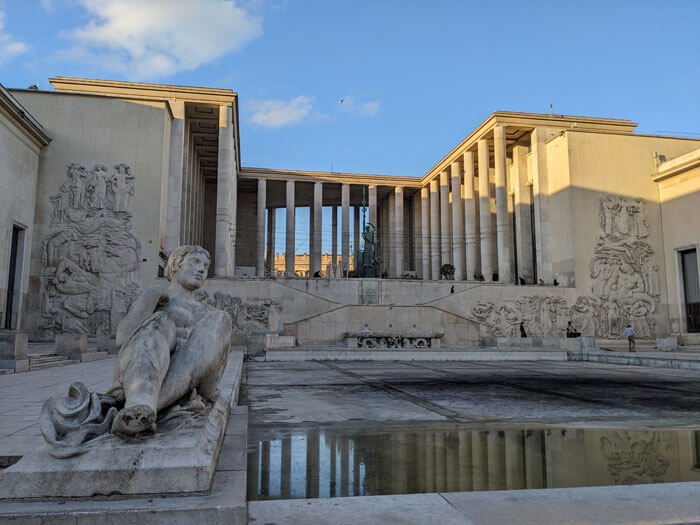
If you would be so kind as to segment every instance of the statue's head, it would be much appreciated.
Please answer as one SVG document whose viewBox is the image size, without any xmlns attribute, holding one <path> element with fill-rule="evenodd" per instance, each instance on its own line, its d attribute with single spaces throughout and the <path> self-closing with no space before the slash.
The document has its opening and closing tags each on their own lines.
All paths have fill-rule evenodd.
<svg viewBox="0 0 700 525">
<path fill-rule="evenodd" d="M 200 288 L 205 281 L 210 263 L 210 255 L 208 251 L 200 246 L 192 245 L 183 245 L 172 251 L 168 259 L 168 262 L 164 273 L 166 278 L 171 281 L 174 280 L 184 287 L 192 290 Z"/>
</svg>

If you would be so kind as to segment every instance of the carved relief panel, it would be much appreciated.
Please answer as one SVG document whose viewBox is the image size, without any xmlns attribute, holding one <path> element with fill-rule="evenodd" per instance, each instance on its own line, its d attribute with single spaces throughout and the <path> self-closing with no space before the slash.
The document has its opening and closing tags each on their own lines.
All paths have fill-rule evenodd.
<svg viewBox="0 0 700 525">
<path fill-rule="evenodd" d="M 660 278 L 657 264 L 653 260 L 654 251 L 648 241 L 649 233 L 644 200 L 609 195 L 599 198 L 598 207 L 599 232 L 589 266 L 592 283 L 590 296 L 580 296 L 573 305 L 569 305 L 564 298 L 535 295 L 514 300 L 506 300 L 499 304 L 488 302 L 478 303 L 472 310 L 472 315 L 478 320 L 493 327 L 494 335 L 516 337 L 520 335 L 519 328 L 522 321 L 528 335 L 534 335 L 562 337 L 570 320 L 574 329 L 584 335 L 605 338 L 619 338 L 625 325 L 630 322 L 638 338 L 654 338 L 656 331 L 656 321 L 655 314 L 660 297 Z"/>
<path fill-rule="evenodd" d="M 135 178 L 128 165 L 119 164 L 110 169 L 98 163 L 89 172 L 83 164 L 71 163 L 67 171 L 67 181 L 50 198 L 53 210 L 48 235 L 43 239 L 42 254 L 40 339 L 59 333 L 78 333 L 91 335 L 114 335 L 117 326 L 140 291 L 137 282 L 141 253 L 140 243 L 132 233 L 132 202 L 135 189 Z"/>
</svg>

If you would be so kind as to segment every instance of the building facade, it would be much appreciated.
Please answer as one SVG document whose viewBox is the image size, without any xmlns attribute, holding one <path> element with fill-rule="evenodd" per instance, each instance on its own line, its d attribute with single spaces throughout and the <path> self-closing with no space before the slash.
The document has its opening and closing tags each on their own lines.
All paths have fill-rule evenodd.
<svg viewBox="0 0 700 525">
<path fill-rule="evenodd" d="M 50 80 L 55 91 L 3 90 L 1 175 L 2 321 L 5 328 L 28 332 L 30 340 L 48 340 L 60 333 L 84 333 L 93 339 L 109 338 L 141 289 L 157 279 L 167 254 L 179 244 L 200 244 L 212 253 L 211 279 L 202 299 L 230 310 L 242 343 L 258 344 L 265 333 L 296 335 L 299 345 L 316 318 L 342 308 L 367 319 L 366 329 L 380 330 L 387 318 L 383 307 L 428 308 L 471 323 L 481 337 L 499 335 L 518 336 L 521 323 L 531 335 L 561 336 L 570 320 L 583 335 L 617 339 L 628 322 L 642 339 L 676 334 L 689 342 L 700 329 L 698 270 L 700 187 L 700 140 L 636 134 L 629 120 L 506 112 L 495 112 L 422 177 L 318 172 L 241 167 L 237 94 L 228 90 L 58 77 Z M 367 222 L 375 226 L 381 279 L 344 278 L 354 267 Z M 342 322 L 336 319 L 312 339 L 334 345 L 342 339 Z M 322 254 L 322 232 L 332 230 L 332 254 Z M 282 277 L 275 248 L 283 238 L 285 247 Z M 295 214 L 308 207 L 308 224 L 300 226 Z M 276 226 L 277 209 L 284 208 L 285 230 Z M 338 262 L 332 279 L 327 278 L 328 260 Z M 331 207 L 331 224 L 323 224 L 326 207 Z"/>
</svg>

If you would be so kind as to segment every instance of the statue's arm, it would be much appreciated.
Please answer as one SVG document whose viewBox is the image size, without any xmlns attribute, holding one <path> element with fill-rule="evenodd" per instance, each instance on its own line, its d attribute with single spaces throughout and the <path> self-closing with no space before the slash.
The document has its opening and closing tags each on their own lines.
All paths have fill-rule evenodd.
<svg viewBox="0 0 700 525">
<path fill-rule="evenodd" d="M 159 285 L 152 285 L 145 290 L 132 304 L 127 314 L 119 324 L 116 333 L 116 343 L 117 347 L 121 347 L 145 319 L 154 313 L 159 304 L 164 304 L 168 299 L 167 289 Z"/>
</svg>

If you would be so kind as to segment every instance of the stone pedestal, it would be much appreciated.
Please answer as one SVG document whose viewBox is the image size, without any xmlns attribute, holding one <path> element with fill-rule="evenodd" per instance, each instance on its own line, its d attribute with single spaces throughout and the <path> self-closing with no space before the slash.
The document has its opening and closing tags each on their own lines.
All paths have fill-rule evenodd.
<svg viewBox="0 0 700 525">
<path fill-rule="evenodd" d="M 12 368 L 17 372 L 27 371 L 29 366 L 28 355 L 28 333 L 12 331 L 0 331 L 0 368 Z"/>
<path fill-rule="evenodd" d="M 123 440 L 109 433 L 92 441 L 83 455 L 62 459 L 52 458 L 44 447 L 23 457 L 18 463 L 0 472 L 0 499 L 90 498 L 94 496 L 145 495 L 181 495 L 206 494 L 210 488 L 230 411 L 239 387 L 243 360 L 242 355 L 231 355 L 219 385 L 217 394 L 209 411 L 197 419 L 187 419 L 188 416 L 178 415 L 158 423 L 158 433 L 145 439 Z"/>
<path fill-rule="evenodd" d="M 73 359 L 81 360 L 83 355 L 87 352 L 87 334 L 57 334 L 55 340 L 55 353 L 58 355 L 66 355 Z"/>
<path fill-rule="evenodd" d="M 664 337 L 656 338 L 656 348 L 661 351 L 676 351 L 678 348 L 678 339 L 675 335 L 671 337 Z"/>
<path fill-rule="evenodd" d="M 285 336 L 273 334 L 267 334 L 265 337 L 265 348 L 289 348 L 295 346 L 295 336 Z"/>
</svg>

